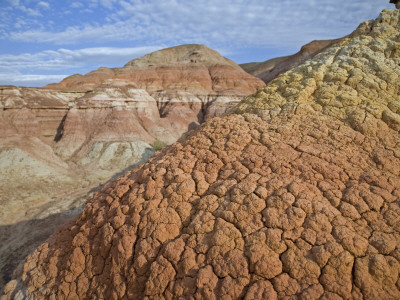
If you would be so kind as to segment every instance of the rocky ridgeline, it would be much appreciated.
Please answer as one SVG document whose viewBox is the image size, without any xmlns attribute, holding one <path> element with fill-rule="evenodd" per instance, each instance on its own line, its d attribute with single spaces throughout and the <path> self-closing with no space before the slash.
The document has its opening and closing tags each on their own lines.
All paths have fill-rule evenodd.
<svg viewBox="0 0 400 300">
<path fill-rule="evenodd" d="M 336 44 L 338 44 L 342 41 L 347 38 L 354 38 L 362 32 L 358 29 L 346 36 L 341 38 L 330 40 L 315 40 L 301 47 L 300 51 L 293 55 L 282 57 L 275 58 L 262 62 L 256 62 L 241 64 L 240 65 L 245 71 L 261 79 L 266 83 L 268 83 L 274 79 L 279 75 L 292 69 L 302 64 L 308 60 L 312 58 L 324 50 L 331 47 Z M 360 25 L 364 27 L 364 24 Z"/>
<path fill-rule="evenodd" d="M 376 20 L 364 23 L 359 27 L 357 35 L 323 51 L 312 60 L 277 78 L 256 94 L 245 99 L 226 116 L 210 120 L 181 140 L 164 149 L 140 167 L 109 183 L 90 200 L 78 218 L 61 228 L 45 243 L 29 256 L 5 288 L 3 299 L 65 299 L 69 298 L 144 299 L 400 299 L 400 139 L 399 135 L 400 47 L 400 11 L 384 10 Z"/>
<path fill-rule="evenodd" d="M 46 239 L 56 227 L 75 216 L 91 191 L 105 181 L 148 159 L 155 152 L 153 148 L 172 143 L 207 119 L 223 113 L 235 103 L 264 86 L 263 82 L 240 69 L 236 64 L 203 45 L 185 45 L 162 50 L 132 61 L 122 68 L 116 69 L 101 68 L 85 75 L 74 75 L 57 84 L 50 85 L 44 88 L 27 88 L 8 86 L 0 86 L 0 226 L 0 289 L 4 284 L 3 280 L 9 280 L 11 273 L 19 261 Z"/>
<path fill-rule="evenodd" d="M 304 63 L 305 61 L 310 59 L 325 49 L 341 41 L 345 38 L 341 38 L 333 40 L 316 40 L 309 43 L 303 46 L 300 51 L 293 55 L 282 57 L 275 58 L 262 62 L 245 63 L 240 65 L 245 71 L 261 79 L 266 83 L 268 83 L 274 79 L 279 75 Z"/>
</svg>

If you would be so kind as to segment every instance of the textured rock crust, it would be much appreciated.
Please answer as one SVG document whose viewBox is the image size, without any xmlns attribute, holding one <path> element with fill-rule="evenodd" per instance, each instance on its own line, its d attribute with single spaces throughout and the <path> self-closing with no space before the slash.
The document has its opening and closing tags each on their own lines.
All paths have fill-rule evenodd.
<svg viewBox="0 0 400 300">
<path fill-rule="evenodd" d="M 360 29 L 360 35 L 323 52 L 310 62 L 281 76 L 255 95 L 247 98 L 229 115 L 211 120 L 182 140 L 163 150 L 145 164 L 106 186 L 89 201 L 79 218 L 63 227 L 29 257 L 13 281 L 6 286 L 3 299 L 98 299 L 379 299 L 400 299 L 400 139 L 399 135 L 400 47 L 400 11 L 385 10 L 377 20 L 365 23 Z"/>
</svg>

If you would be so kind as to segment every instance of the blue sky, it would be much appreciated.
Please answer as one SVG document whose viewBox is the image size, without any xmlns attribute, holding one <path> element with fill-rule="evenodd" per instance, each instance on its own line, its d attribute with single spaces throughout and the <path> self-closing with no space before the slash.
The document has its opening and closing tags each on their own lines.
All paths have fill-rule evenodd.
<svg viewBox="0 0 400 300">
<path fill-rule="evenodd" d="M 120 67 L 132 59 L 162 48 L 188 43 L 205 44 L 238 63 L 264 60 L 297 52 L 302 45 L 316 39 L 330 39 L 343 36 L 353 31 L 361 21 L 376 18 L 383 8 L 395 8 L 385 0 L 328 0 L 324 1 L 312 0 L 186 0 L 34 0 L 0 0 L 0 85 L 42 86 L 48 83 L 57 82 L 69 75 L 77 73 L 83 74 L 102 66 L 111 67 Z"/>
</svg>

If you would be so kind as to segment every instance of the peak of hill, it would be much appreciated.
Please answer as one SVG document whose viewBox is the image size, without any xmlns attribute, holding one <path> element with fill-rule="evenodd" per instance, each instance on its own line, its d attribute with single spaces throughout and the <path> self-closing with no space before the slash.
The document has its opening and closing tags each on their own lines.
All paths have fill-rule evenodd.
<svg viewBox="0 0 400 300">
<path fill-rule="evenodd" d="M 245 99 L 227 115 L 210 120 L 179 141 L 159 152 L 145 164 L 108 184 L 89 201 L 79 217 L 59 230 L 30 255 L 6 287 L 4 299 L 78 298 L 129 299 L 400 299 L 400 293 L 400 92 L 400 11 L 384 10 L 376 20 L 367 22 L 360 26 L 358 33 L 325 50 L 306 63 L 278 77 L 263 89 Z"/>
<path fill-rule="evenodd" d="M 211 65 L 228 65 L 237 69 L 238 65 L 232 61 L 222 56 L 217 52 L 203 45 L 197 44 L 186 44 L 183 45 L 172 47 L 153 52 L 140 58 L 134 59 L 128 62 L 124 67 L 141 68 L 147 68 L 156 66 L 160 66 L 178 64 L 200 64 L 208 66 Z"/>
<path fill-rule="evenodd" d="M 150 93 L 160 90 L 180 90 L 184 89 L 194 93 L 237 95 L 244 96 L 254 92 L 254 87 L 258 88 L 263 85 L 262 81 L 246 73 L 234 62 L 222 56 L 217 52 L 203 45 L 193 44 L 187 44 L 160 50 L 132 60 L 123 67 L 111 69 L 104 67 L 80 76 L 74 75 L 66 78 L 59 83 L 46 86 L 45 88 L 67 91 L 90 91 L 103 85 L 112 86 L 116 82 L 120 87 L 122 82 L 137 88 L 145 89 Z M 236 82 L 233 88 L 228 82 Z"/>
</svg>

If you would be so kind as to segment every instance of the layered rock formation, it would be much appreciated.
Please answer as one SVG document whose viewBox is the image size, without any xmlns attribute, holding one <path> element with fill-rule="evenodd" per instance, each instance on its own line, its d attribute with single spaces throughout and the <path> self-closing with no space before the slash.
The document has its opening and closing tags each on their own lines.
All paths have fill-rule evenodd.
<svg viewBox="0 0 400 300">
<path fill-rule="evenodd" d="M 163 117 L 175 112 L 175 106 L 181 106 L 198 117 L 192 121 L 198 123 L 215 115 L 223 113 L 227 107 L 231 107 L 243 97 L 249 95 L 264 85 L 261 81 L 244 73 L 240 67 L 232 61 L 223 57 L 213 50 L 201 45 L 191 44 L 160 50 L 129 62 L 123 68 L 109 69 L 104 67 L 83 76 L 75 75 L 67 78 L 58 84 L 53 84 L 46 87 L 66 91 L 82 91 L 86 92 L 101 88 L 120 88 L 125 86 L 129 88 L 144 90 L 155 99 Z"/>
<path fill-rule="evenodd" d="M 168 144 L 175 141 L 188 130 L 196 127 L 205 120 L 223 113 L 244 97 L 254 92 L 264 85 L 261 81 L 243 72 L 239 66 L 203 45 L 183 45 L 161 50 L 131 61 L 122 68 L 113 69 L 101 68 L 83 76 L 75 75 L 67 78 L 58 84 L 53 84 L 46 87 L 60 91 L 84 92 L 87 94 L 77 100 L 77 105 L 69 111 L 65 119 L 62 137 L 55 150 L 64 158 L 68 158 L 72 155 L 85 158 L 87 164 L 87 155 L 98 157 L 97 152 L 104 146 L 98 143 L 116 139 L 140 141 L 151 145 L 156 139 Z M 100 124 L 87 120 L 103 120 Z"/>
<path fill-rule="evenodd" d="M 164 149 L 143 165 L 108 184 L 91 199 L 79 217 L 59 230 L 30 256 L 5 289 L 3 299 L 21 298 L 34 299 L 100 298 L 113 299 L 400 299 L 400 118 L 400 11 L 384 10 L 377 20 L 366 22 L 357 30 L 357 34 L 322 52 L 307 63 L 280 76 L 256 94 L 245 99 L 227 116 L 211 120 L 190 133 L 186 138 Z"/>
<path fill-rule="evenodd" d="M 83 93 L 69 93 L 33 88 L 0 87 L 0 105 L 2 109 L 0 113 L 0 166 L 2 171 L 0 175 L 0 188 L 2 192 L 0 197 L 2 208 L 0 213 L 2 224 L 9 224 L 18 219 L 25 214 L 25 210 L 19 209 L 25 205 L 32 205 L 29 200 L 31 197 L 33 202 L 40 198 L 50 190 L 66 185 L 73 182 L 72 173 L 68 171 L 69 167 L 67 163 L 54 154 L 52 146 L 62 119 L 68 111 L 68 103 Z M 36 185 L 43 180 L 46 184 Z"/>
<path fill-rule="evenodd" d="M 76 215 L 88 196 L 98 185 L 148 159 L 155 152 L 151 145 L 155 142 L 170 144 L 174 142 L 189 130 L 196 127 L 206 119 L 221 114 L 244 96 L 253 93 L 264 85 L 262 81 L 244 72 L 236 64 L 203 45 L 185 45 L 159 51 L 129 62 L 125 67 L 117 69 L 101 68 L 88 74 L 71 76 L 59 83 L 43 88 L 23 88 L 8 86 L 0 87 L 0 245 L 0 289 L 3 285 L 3 279 L 9 280 L 11 273 L 21 259 L 47 238 L 54 228 Z"/>
</svg>

